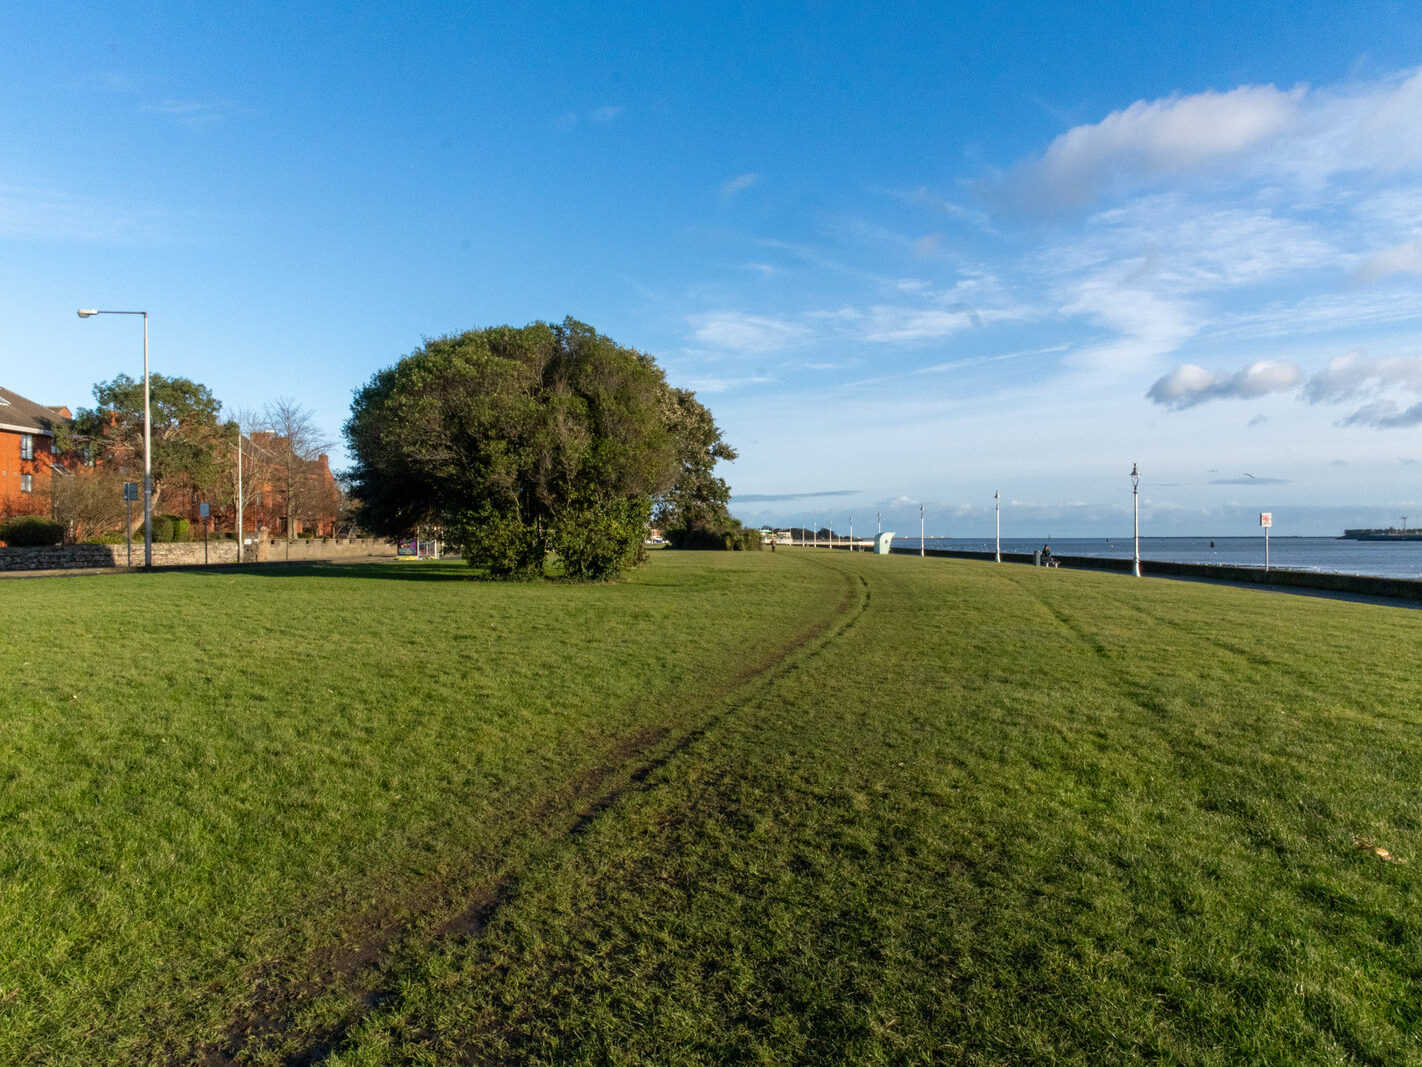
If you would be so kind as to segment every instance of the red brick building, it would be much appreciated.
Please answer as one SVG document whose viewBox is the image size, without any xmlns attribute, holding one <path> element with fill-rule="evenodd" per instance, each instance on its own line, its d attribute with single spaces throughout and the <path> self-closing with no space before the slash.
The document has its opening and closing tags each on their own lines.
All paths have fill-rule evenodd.
<svg viewBox="0 0 1422 1067">
<path fill-rule="evenodd" d="M 323 453 L 315 460 L 306 461 L 292 456 L 287 439 L 267 431 L 256 431 L 244 438 L 246 508 L 244 514 L 245 532 L 278 537 L 295 537 L 305 533 L 323 537 L 336 535 L 341 507 L 341 494 L 329 465 L 329 457 Z M 223 526 L 235 528 L 235 504 L 225 508 L 220 519 Z M 292 522 L 288 530 L 288 513 Z"/>
<path fill-rule="evenodd" d="M 54 449 L 54 431 L 56 426 L 68 420 L 72 414 L 67 407 L 41 405 L 4 388 L 0 388 L 0 518 L 32 514 L 48 515 L 50 511 L 50 485 L 52 468 L 64 469 Z"/>
</svg>

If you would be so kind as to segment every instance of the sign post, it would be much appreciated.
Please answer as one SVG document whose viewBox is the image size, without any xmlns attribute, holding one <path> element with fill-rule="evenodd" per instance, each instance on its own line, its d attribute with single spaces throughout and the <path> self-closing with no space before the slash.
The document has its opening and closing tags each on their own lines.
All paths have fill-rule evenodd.
<svg viewBox="0 0 1422 1067">
<path fill-rule="evenodd" d="M 208 565 L 208 532 L 210 512 L 210 506 L 208 502 L 200 502 L 200 516 L 203 520 L 204 544 L 204 565 Z"/>
<path fill-rule="evenodd" d="M 138 483 L 125 481 L 123 485 L 123 496 L 125 501 L 126 519 L 127 566 L 132 567 L 132 535 L 131 508 L 132 502 L 138 499 Z"/>
<path fill-rule="evenodd" d="M 1272 526 L 1272 513 L 1268 512 L 1264 512 L 1260 514 L 1260 526 L 1265 530 L 1265 570 L 1267 575 L 1270 568 L 1269 559 L 1269 532 Z"/>
</svg>

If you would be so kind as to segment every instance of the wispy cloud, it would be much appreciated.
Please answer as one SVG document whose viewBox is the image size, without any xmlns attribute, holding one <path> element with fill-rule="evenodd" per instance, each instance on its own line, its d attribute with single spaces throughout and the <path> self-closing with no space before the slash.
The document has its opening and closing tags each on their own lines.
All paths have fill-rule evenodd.
<svg viewBox="0 0 1422 1067">
<path fill-rule="evenodd" d="M 778 502 L 829 497 L 836 497 L 856 495 L 861 490 L 829 490 L 828 491 L 772 494 L 733 494 L 732 500 L 739 503 L 762 502 Z"/>
<path fill-rule="evenodd" d="M 781 350 L 807 337 L 811 333 L 807 327 L 787 319 L 728 311 L 691 316 L 695 341 L 715 351 L 739 354 L 759 354 Z"/>
<path fill-rule="evenodd" d="M 968 207 L 958 202 L 933 192 L 924 185 L 908 191 L 889 190 L 888 194 L 903 202 L 927 209 L 931 212 L 966 222 L 987 233 L 995 232 L 987 214 L 981 210 Z"/>
<path fill-rule="evenodd" d="M 760 182 L 761 176 L 756 173 L 743 173 L 724 182 L 720 188 L 721 196 L 729 199 L 751 188 Z"/>
<path fill-rule="evenodd" d="M 603 105 L 584 112 L 573 110 L 565 112 L 557 117 L 554 122 L 555 128 L 561 131 L 568 131 L 578 126 L 584 121 L 596 125 L 606 125 L 615 121 L 623 114 L 625 109 L 619 106 Z"/>
<path fill-rule="evenodd" d="M 46 190 L 0 185 L 0 236 L 24 239 L 53 239 L 82 242 L 149 243 L 159 238 L 167 220 L 160 212 L 55 190 Z"/>
<path fill-rule="evenodd" d="M 900 343 L 942 339 L 979 324 L 981 319 L 977 312 L 967 307 L 950 310 L 876 306 L 870 309 L 862 336 L 867 341 L 878 343 Z"/>
<path fill-rule="evenodd" d="M 1395 402 L 1388 400 L 1378 400 L 1365 405 L 1339 422 L 1339 426 L 1361 426 L 1379 429 L 1406 428 L 1422 424 L 1422 402 L 1416 403 L 1405 409 L 1400 409 Z"/>
<path fill-rule="evenodd" d="M 233 106 L 230 101 L 216 101 L 210 102 L 168 99 L 144 107 L 145 111 L 170 117 L 184 125 L 195 126 L 211 125 L 224 121 Z"/>
<path fill-rule="evenodd" d="M 1212 400 L 1254 398 L 1295 388 L 1303 378 L 1298 365 L 1284 361 L 1263 360 L 1250 365 L 1231 375 L 1215 374 L 1195 364 L 1180 365 L 1152 385 L 1147 395 L 1155 403 L 1178 410 L 1195 406 Z"/>
<path fill-rule="evenodd" d="M 772 377 L 761 375 L 753 375 L 741 377 L 702 377 L 690 379 L 690 387 L 695 393 L 710 394 L 719 394 L 731 392 L 748 385 L 765 384 L 775 381 Z"/>
</svg>

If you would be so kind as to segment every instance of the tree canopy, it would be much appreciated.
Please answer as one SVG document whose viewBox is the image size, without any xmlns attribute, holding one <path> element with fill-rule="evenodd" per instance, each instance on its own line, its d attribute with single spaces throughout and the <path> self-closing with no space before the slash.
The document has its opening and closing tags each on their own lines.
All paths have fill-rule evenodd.
<svg viewBox="0 0 1422 1067">
<path fill-rule="evenodd" d="M 546 554 L 556 552 L 569 577 L 587 580 L 609 579 L 638 561 L 654 501 L 683 510 L 697 491 L 689 482 L 680 496 L 676 489 L 690 470 L 713 498 L 725 491 L 707 482 L 716 459 L 731 456 L 708 413 L 688 391 L 671 389 L 651 356 L 617 344 L 584 324 L 568 318 L 558 325 L 537 322 L 521 328 L 499 326 L 431 340 L 389 369 L 377 373 L 357 394 L 344 431 L 355 463 L 350 472 L 353 492 L 362 503 L 361 524 L 376 533 L 397 537 L 424 523 L 442 526 L 445 539 L 498 577 L 527 578 L 542 574 Z"/>
<path fill-rule="evenodd" d="M 152 374 L 149 379 L 152 451 L 153 499 L 155 509 L 166 485 L 182 485 L 200 490 L 210 488 L 220 475 L 218 450 L 226 432 L 217 419 L 221 404 L 207 387 L 188 379 Z M 97 407 L 78 410 L 65 440 L 56 442 L 64 451 L 79 445 L 93 450 L 94 458 L 130 476 L 141 474 L 143 458 L 143 381 L 122 373 L 109 382 L 100 382 L 93 389 Z"/>
</svg>

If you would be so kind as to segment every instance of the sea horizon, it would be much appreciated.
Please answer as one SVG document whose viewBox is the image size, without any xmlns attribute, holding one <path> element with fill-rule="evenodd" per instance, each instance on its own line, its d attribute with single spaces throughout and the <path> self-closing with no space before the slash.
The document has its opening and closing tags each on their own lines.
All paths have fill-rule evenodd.
<svg viewBox="0 0 1422 1067">
<path fill-rule="evenodd" d="M 1339 537 L 1290 535 L 1268 538 L 1268 569 L 1422 579 L 1422 541 L 1355 541 Z M 1265 541 L 1263 535 L 1146 536 L 1140 536 L 1141 560 L 1150 561 L 1265 568 Z M 1123 537 L 1002 537 L 1001 551 L 1009 553 L 1032 553 L 1050 544 L 1055 555 L 1131 559 L 1135 550 L 1131 534 Z M 997 543 L 993 537 L 939 537 L 927 536 L 922 543 L 925 548 L 992 553 Z M 894 535 L 893 547 L 919 548 L 920 538 Z"/>
</svg>

